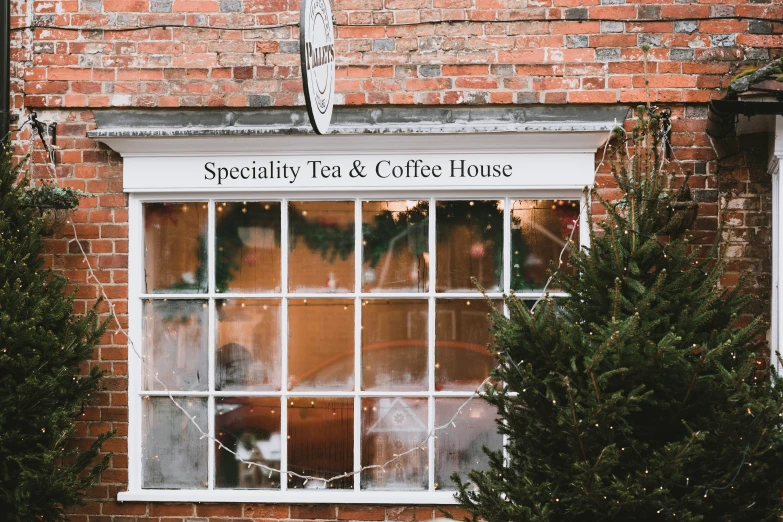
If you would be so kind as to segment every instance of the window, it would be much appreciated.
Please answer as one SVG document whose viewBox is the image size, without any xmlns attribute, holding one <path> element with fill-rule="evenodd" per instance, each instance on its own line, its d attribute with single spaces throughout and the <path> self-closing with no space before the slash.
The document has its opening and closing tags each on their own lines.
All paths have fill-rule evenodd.
<svg viewBox="0 0 783 522">
<path fill-rule="evenodd" d="M 131 273 L 131 331 L 144 358 L 131 375 L 131 453 L 139 489 L 162 494 L 160 499 L 359 502 L 447 503 L 454 489 L 449 475 L 486 465 L 482 447 L 502 448 L 493 409 L 478 399 L 471 402 L 455 417 L 457 410 L 488 375 L 493 363 L 487 351 L 489 306 L 477 284 L 485 291 L 493 306 L 502 307 L 502 295 L 513 289 L 523 298 L 535 299 L 542 293 L 550 260 L 556 260 L 579 215 L 579 199 L 528 199 L 488 193 L 476 198 L 420 197 L 416 199 L 324 196 L 314 193 L 285 198 L 179 196 L 167 200 L 138 194 L 131 199 L 132 224 L 138 223 L 135 246 L 141 252 Z M 197 428 L 170 398 L 169 394 L 196 419 Z M 226 451 L 199 432 L 199 428 L 233 452 Z M 429 439 L 433 427 L 452 424 Z M 246 466 L 239 459 L 265 466 Z"/>
</svg>

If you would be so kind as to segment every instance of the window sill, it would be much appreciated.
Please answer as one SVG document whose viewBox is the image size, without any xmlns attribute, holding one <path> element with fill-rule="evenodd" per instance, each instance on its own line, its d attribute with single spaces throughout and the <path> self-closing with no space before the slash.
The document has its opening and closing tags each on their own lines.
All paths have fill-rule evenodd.
<svg viewBox="0 0 783 522">
<path fill-rule="evenodd" d="M 255 490 L 174 490 L 156 489 L 119 492 L 117 498 L 118 502 L 188 502 L 211 503 L 238 503 L 321 504 L 373 504 L 377 505 L 390 504 L 421 505 L 454 505 L 458 504 L 453 491 L 370 491 L 304 490 L 291 491 Z"/>
</svg>

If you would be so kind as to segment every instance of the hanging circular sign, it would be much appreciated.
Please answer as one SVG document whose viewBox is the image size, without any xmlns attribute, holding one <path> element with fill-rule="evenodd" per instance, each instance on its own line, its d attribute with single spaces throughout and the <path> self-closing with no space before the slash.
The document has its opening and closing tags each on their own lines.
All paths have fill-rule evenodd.
<svg viewBox="0 0 783 522">
<path fill-rule="evenodd" d="M 331 8 L 328 0 L 302 0 L 300 16 L 300 56 L 304 94 L 309 118 L 314 131 L 320 135 L 327 132 L 332 116 L 335 86 L 335 67 L 334 34 Z"/>
</svg>

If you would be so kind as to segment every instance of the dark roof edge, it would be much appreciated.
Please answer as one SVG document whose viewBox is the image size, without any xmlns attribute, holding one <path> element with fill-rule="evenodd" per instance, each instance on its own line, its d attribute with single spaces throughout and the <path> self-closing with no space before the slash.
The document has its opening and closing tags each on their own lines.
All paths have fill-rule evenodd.
<svg viewBox="0 0 783 522">
<path fill-rule="evenodd" d="M 728 87 L 728 98 L 732 99 L 736 94 L 745 92 L 752 88 L 754 84 L 770 77 L 776 74 L 780 74 L 783 69 L 783 56 L 750 73 L 739 77 L 732 81 Z"/>
<path fill-rule="evenodd" d="M 586 131 L 609 130 L 616 124 L 622 124 L 628 112 L 628 107 L 616 105 L 602 106 L 572 105 L 560 106 L 536 106 L 380 107 L 335 107 L 329 134 L 429 134 L 487 132 L 522 132 L 556 130 Z M 96 110 L 94 115 L 98 128 L 87 133 L 91 137 L 196 136 L 290 134 L 312 134 L 305 108 L 270 108 L 264 109 L 212 110 L 201 109 L 153 110 L 146 109 Z"/>
</svg>

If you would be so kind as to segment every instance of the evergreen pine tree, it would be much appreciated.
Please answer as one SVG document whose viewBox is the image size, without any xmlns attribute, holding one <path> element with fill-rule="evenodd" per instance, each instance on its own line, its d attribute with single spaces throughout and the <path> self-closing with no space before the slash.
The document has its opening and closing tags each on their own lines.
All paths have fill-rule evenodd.
<svg viewBox="0 0 783 522">
<path fill-rule="evenodd" d="M 636 124 L 627 140 L 622 130 L 615 130 L 614 180 L 625 194 L 619 202 L 602 201 L 608 212 L 590 233 L 590 247 L 571 254 L 569 261 L 576 269 L 576 276 L 557 270 L 552 283 L 570 295 L 565 298 L 544 298 L 532 312 L 518 298 L 508 297 L 509 318 L 493 312 L 494 352 L 498 365 L 494 375 L 504 387 L 488 388 L 486 399 L 498 409 L 500 431 L 507 436 L 506 455 L 490 452 L 490 470 L 470 472 L 470 482 L 457 480 L 459 500 L 474 520 L 481 518 L 489 522 L 551 521 L 556 522 L 729 521 L 733 522 L 779 520 L 783 487 L 782 383 L 776 376 L 757 378 L 755 365 L 765 325 L 761 319 L 741 320 L 755 298 L 740 287 L 728 290 L 719 284 L 726 263 L 720 247 L 721 229 L 708 255 L 691 246 L 676 202 L 687 198 L 687 190 L 669 188 L 671 178 L 661 170 L 659 119 L 640 108 Z"/>
<path fill-rule="evenodd" d="M 86 376 L 79 370 L 93 354 L 93 349 L 104 330 L 93 307 L 85 316 L 74 317 L 73 297 L 63 294 L 68 281 L 45 268 L 41 257 L 40 218 L 20 201 L 21 189 L 15 184 L 20 168 L 13 166 L 10 147 L 5 146 L 0 157 L 0 514 L 5 521 L 66 520 L 64 509 L 79 504 L 86 488 L 93 484 L 107 464 L 109 456 L 100 457 L 100 448 L 110 433 L 99 436 L 90 446 L 82 449 L 68 440 L 74 433 L 74 422 L 98 390 L 102 373 L 95 365 Z"/>
</svg>

